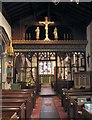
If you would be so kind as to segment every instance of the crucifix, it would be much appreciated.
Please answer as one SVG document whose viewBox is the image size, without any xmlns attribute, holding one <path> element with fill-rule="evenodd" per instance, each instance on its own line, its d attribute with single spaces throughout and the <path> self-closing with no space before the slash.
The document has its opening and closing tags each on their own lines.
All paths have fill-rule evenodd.
<svg viewBox="0 0 92 120">
<path fill-rule="evenodd" d="M 48 38 L 48 25 L 50 24 L 54 24 L 53 20 L 52 22 L 50 21 L 48 21 L 48 17 L 45 17 L 45 21 L 39 21 L 39 24 L 44 24 L 45 26 L 45 37 L 46 35 L 45 40 L 49 41 L 47 40 L 51 40 Z"/>
</svg>

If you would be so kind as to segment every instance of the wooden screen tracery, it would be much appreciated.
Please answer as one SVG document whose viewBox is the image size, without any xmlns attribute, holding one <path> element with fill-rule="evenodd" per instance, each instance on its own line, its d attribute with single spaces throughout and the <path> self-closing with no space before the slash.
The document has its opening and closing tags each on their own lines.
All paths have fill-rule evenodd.
<svg viewBox="0 0 92 120">
<path fill-rule="evenodd" d="M 61 70 L 61 74 L 59 75 L 60 77 L 60 79 L 67 80 L 74 80 L 73 76 L 74 72 L 85 71 L 86 69 L 86 65 L 85 52 L 66 52 L 65 54 L 60 56 L 59 54 L 60 58 L 61 64 L 61 66 L 58 67 L 60 68 L 58 68 L 60 72 Z"/>
<path fill-rule="evenodd" d="M 52 60 L 55 60 L 55 52 L 40 52 L 38 53 L 39 57 L 39 60 L 50 60 L 48 61 Z"/>
<path fill-rule="evenodd" d="M 19 81 L 17 82 L 23 81 L 21 82 L 26 82 L 24 81 L 28 78 L 26 77 L 33 77 L 33 79 L 35 79 L 36 80 L 37 75 L 36 77 L 37 71 L 37 64 L 36 66 L 32 66 L 32 61 L 33 57 L 36 57 L 36 53 L 26 52 L 17 52 L 15 53 L 14 64 L 14 82 Z"/>
</svg>

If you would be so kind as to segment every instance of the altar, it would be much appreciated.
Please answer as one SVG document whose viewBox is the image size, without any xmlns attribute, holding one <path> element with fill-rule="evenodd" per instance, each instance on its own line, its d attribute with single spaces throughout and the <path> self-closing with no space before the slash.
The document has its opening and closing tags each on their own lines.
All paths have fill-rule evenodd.
<svg viewBox="0 0 92 120">
<path fill-rule="evenodd" d="M 41 82 L 41 84 L 51 84 L 51 80 L 52 82 L 54 78 L 54 75 L 39 75 L 39 78 Z"/>
</svg>

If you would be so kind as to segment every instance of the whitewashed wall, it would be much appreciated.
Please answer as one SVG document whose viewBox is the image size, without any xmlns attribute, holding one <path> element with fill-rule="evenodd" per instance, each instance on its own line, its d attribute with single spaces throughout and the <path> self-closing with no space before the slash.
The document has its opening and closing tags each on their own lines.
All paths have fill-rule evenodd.
<svg viewBox="0 0 92 120">
<path fill-rule="evenodd" d="M 5 18 L 0 11 L 0 26 L 2 26 L 5 30 L 9 38 L 11 37 L 11 27 Z"/>
<path fill-rule="evenodd" d="M 86 63 L 87 67 L 86 65 L 87 69 L 87 71 L 92 71 L 92 22 L 88 25 L 87 30 L 87 39 L 88 43 L 86 49 L 86 61 L 87 65 Z M 89 58 L 89 67 L 88 64 L 87 59 L 88 53 L 90 57 Z"/>
<path fill-rule="evenodd" d="M 10 84 L 7 83 L 7 68 L 8 60 L 7 51 L 8 45 L 5 45 L 5 52 L 2 53 L 2 88 L 5 89 L 3 88 L 7 89 L 10 88 Z M 11 27 L 1 12 L 0 13 L 0 26 L 2 26 L 5 30 L 9 38 L 11 37 Z"/>
</svg>

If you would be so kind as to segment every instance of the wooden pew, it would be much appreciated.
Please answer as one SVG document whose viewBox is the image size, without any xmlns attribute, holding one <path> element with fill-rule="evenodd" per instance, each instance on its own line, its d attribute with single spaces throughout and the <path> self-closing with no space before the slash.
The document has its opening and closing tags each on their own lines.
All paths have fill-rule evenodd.
<svg viewBox="0 0 92 120">
<path fill-rule="evenodd" d="M 61 94 L 61 89 L 64 88 L 70 89 L 71 88 L 74 86 L 74 81 L 70 80 L 71 81 L 59 80 L 56 82 L 54 82 L 54 89 L 57 93 Z"/>
<path fill-rule="evenodd" d="M 81 92 L 79 91 L 84 92 L 91 92 L 91 89 L 88 88 L 84 89 L 74 88 L 68 89 L 64 88 L 62 89 L 61 90 L 61 97 L 63 97 L 63 94 L 75 92 Z"/>
<path fill-rule="evenodd" d="M 85 107 L 82 107 L 82 118 L 83 120 L 92 120 L 92 108 L 90 108 L 91 110 L 88 109 L 88 108 Z M 92 102 L 90 103 L 90 105 L 92 105 Z M 88 103 L 89 104 L 89 103 Z M 92 107 L 92 106 L 91 106 Z"/>
<path fill-rule="evenodd" d="M 26 116 L 26 101 L 22 100 L 10 99 L 3 99 L 2 102 L 2 108 L 20 108 L 20 118 L 25 120 Z"/>
<path fill-rule="evenodd" d="M 90 89 L 73 89 L 75 88 L 71 89 L 67 90 L 69 89 L 62 89 L 61 94 L 61 102 L 62 106 L 64 106 L 64 102 L 67 94 L 70 93 L 72 93 L 79 92 L 77 93 L 82 92 L 90 92 Z"/>
<path fill-rule="evenodd" d="M 24 93 L 24 92 L 23 93 L 15 90 L 10 90 L 10 91 L 9 90 L 6 90 L 6 92 L 4 92 L 4 91 L 2 92 L 4 94 L 2 95 L 2 99 L 7 99 L 8 98 L 8 99 L 16 99 L 17 98 L 17 99 L 23 99 L 23 100 L 26 100 L 26 116 L 28 118 L 31 115 L 33 109 L 33 106 L 32 106 L 32 99 L 31 98 L 32 96 L 30 96 L 30 92 L 29 93 Z M 27 91 L 27 90 L 23 90 L 23 91 Z M 30 108 L 30 111 L 29 111 Z M 9 92 L 8 91 L 9 91 Z M 8 93 L 8 94 L 7 93 Z"/>
<path fill-rule="evenodd" d="M 16 94 L 18 93 L 21 94 L 28 94 L 29 92 L 31 99 L 33 108 L 34 106 L 35 108 L 36 96 L 36 89 L 26 89 L 14 90 L 10 89 L 8 90 L 2 90 L 2 93 L 5 94 L 5 93 L 8 94 L 14 94 L 12 93 Z"/>
<path fill-rule="evenodd" d="M 70 100 L 71 96 L 74 100 L 76 97 L 77 96 L 88 95 L 92 95 L 92 92 L 87 92 L 84 90 L 83 89 L 81 93 L 81 90 L 75 91 L 77 90 L 71 91 L 71 89 L 68 93 L 67 90 L 64 94 L 63 101 L 64 110 L 67 111 L 68 111 L 68 117 L 71 118 L 72 118 L 73 109 L 71 109 L 69 108 L 73 105 L 71 105 L 72 101 Z M 69 107 L 69 105 L 70 105 L 70 106 Z"/>
<path fill-rule="evenodd" d="M 17 100 L 18 99 L 23 100 L 21 99 L 26 100 L 26 116 L 28 119 L 31 114 L 33 109 L 33 108 L 35 104 L 36 98 L 36 94 L 35 89 L 26 89 L 14 90 L 11 89 L 7 90 L 2 90 L 2 97 L 3 101 L 8 98 L 8 99 L 12 99 L 13 101 L 13 99 Z"/>
<path fill-rule="evenodd" d="M 26 101 L 26 118 L 29 118 L 32 112 L 33 107 L 32 109 L 32 107 L 31 100 L 29 95 L 23 95 L 25 94 L 21 95 L 17 94 L 18 95 L 14 95 L 10 94 L 12 95 L 2 95 L 2 99 L 8 99 L 12 100 L 10 99 L 14 100 L 12 99 L 17 100 L 21 100 L 19 99 Z"/>
<path fill-rule="evenodd" d="M 67 94 L 64 102 L 65 104 L 65 109 L 68 110 L 69 101 L 70 102 L 71 102 L 70 99 L 71 98 L 75 99 L 77 95 L 78 96 L 86 96 L 90 95 L 88 96 L 92 95 L 92 92 L 78 92 L 74 93 L 71 93 Z"/>
<path fill-rule="evenodd" d="M 12 90 L 2 90 L 3 95 L 5 93 L 9 94 L 8 93 L 12 94 L 13 93 L 17 93 L 24 94 L 22 93 L 26 94 L 29 93 L 30 94 L 33 107 L 35 107 L 36 97 L 36 89 L 26 89 L 14 90 L 10 89 Z"/>
<path fill-rule="evenodd" d="M 69 118 L 73 118 L 73 119 L 81 119 L 81 115 L 82 115 L 81 109 L 82 110 L 82 107 L 84 103 L 85 103 L 90 100 L 90 97 L 92 97 L 92 95 L 90 96 L 90 95 L 82 95 L 82 96 L 72 96 L 70 97 L 70 100 L 68 104 L 68 111 L 67 112 L 68 112 L 68 116 Z M 78 103 L 77 99 L 79 98 L 79 99 L 82 99 L 82 101 L 79 101 Z M 85 101 L 83 101 L 83 98 Z M 86 100 L 85 99 L 86 99 Z"/>
<path fill-rule="evenodd" d="M 70 96 L 76 96 L 87 95 L 91 95 L 92 93 L 92 92 L 88 92 L 84 91 L 80 92 L 82 91 L 73 91 L 75 92 L 66 93 L 64 94 L 62 102 L 63 102 L 63 106 L 66 112 L 68 108 L 69 95 Z"/>
<path fill-rule="evenodd" d="M 20 108 L 15 108 L 11 107 L 13 108 L 0 108 L 0 112 L 2 112 L 2 119 L 0 120 L 24 120 L 20 118 Z"/>
</svg>

